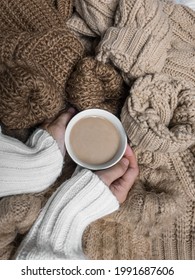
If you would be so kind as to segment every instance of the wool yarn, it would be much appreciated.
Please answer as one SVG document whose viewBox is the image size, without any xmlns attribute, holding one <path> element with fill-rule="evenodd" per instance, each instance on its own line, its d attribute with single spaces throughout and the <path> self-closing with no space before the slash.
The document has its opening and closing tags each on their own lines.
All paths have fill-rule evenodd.
<svg viewBox="0 0 195 280">
<path fill-rule="evenodd" d="M 119 112 L 120 108 L 121 100 L 124 100 L 123 83 L 122 78 L 117 72 L 111 65 L 102 63 L 98 61 L 91 57 L 86 57 L 81 60 L 76 69 L 72 74 L 67 84 L 66 91 L 67 100 L 79 110 L 89 109 L 90 108 L 101 108 L 109 111 L 115 114 Z"/>
<path fill-rule="evenodd" d="M 61 109 L 65 107 L 65 93 L 64 91 L 67 80 L 75 65 L 82 56 L 83 52 L 83 48 L 80 42 L 66 28 L 46 31 L 41 33 L 14 32 L 9 32 L 0 36 L 0 49 L 1 55 L 0 60 L 2 65 L 1 69 L 0 84 L 0 96 L 1 100 L 0 111 L 0 120 L 9 128 L 18 129 L 31 127 L 40 123 L 46 119 L 57 115 Z"/>
</svg>

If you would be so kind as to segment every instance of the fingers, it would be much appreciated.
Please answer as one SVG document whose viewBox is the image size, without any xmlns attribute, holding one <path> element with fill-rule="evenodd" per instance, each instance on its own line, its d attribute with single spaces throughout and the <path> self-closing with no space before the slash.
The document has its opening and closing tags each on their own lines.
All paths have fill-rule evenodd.
<svg viewBox="0 0 195 280">
<path fill-rule="evenodd" d="M 73 117 L 76 112 L 77 111 L 73 108 L 71 107 L 66 111 L 68 112 L 64 112 L 53 122 L 56 122 L 54 123 L 63 127 L 66 127 L 71 118 Z"/>
<path fill-rule="evenodd" d="M 75 115 L 76 111 L 73 107 L 70 107 L 67 111 L 62 113 L 56 118 L 53 118 L 55 117 L 45 120 L 44 122 L 40 127 L 44 129 L 45 129 L 49 126 L 55 124 L 53 125 L 58 125 L 64 127 L 66 127 L 71 118 Z"/>
<path fill-rule="evenodd" d="M 105 170 L 95 171 L 96 175 L 98 175 L 101 180 L 107 185 L 110 186 L 112 182 L 113 182 L 117 179 L 124 175 L 124 174 L 128 168 L 129 164 L 129 160 L 128 159 L 124 157 L 115 165 Z"/>
<path fill-rule="evenodd" d="M 135 155 L 133 151 L 129 145 L 128 144 L 125 152 L 124 155 L 129 161 L 129 167 L 137 170 L 138 172 L 138 166 L 137 161 Z"/>
<path fill-rule="evenodd" d="M 115 165 L 112 167 L 106 170 L 97 171 L 96 173 L 105 184 L 108 185 L 113 194 L 114 194 L 119 202 L 119 203 L 123 203 L 125 201 L 129 191 L 133 185 L 138 175 L 139 171 L 139 170 L 135 154 L 134 153 L 130 146 L 128 145 L 123 158 Z"/>
<path fill-rule="evenodd" d="M 65 146 L 64 139 L 64 135 L 66 127 L 71 118 L 75 115 L 76 111 L 74 108 L 69 108 L 67 112 L 64 112 L 60 114 L 57 118 L 50 123 L 48 122 L 46 122 L 40 127 L 44 129 L 55 139 L 62 154 L 64 156 L 66 151 Z"/>
</svg>

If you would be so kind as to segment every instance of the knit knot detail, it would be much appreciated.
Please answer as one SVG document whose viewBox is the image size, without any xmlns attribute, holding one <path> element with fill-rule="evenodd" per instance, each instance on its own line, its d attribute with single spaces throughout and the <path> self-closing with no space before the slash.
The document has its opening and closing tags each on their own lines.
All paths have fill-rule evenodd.
<svg viewBox="0 0 195 280">
<path fill-rule="evenodd" d="M 99 108 L 107 110 L 113 113 L 117 113 L 120 106 L 120 101 L 123 96 L 122 91 L 122 79 L 121 77 L 112 66 L 101 63 L 90 57 L 85 57 L 79 64 L 75 72 L 71 76 L 69 80 L 66 88 L 67 96 L 68 101 L 73 105 L 79 110 L 82 110 L 92 108 Z"/>
<path fill-rule="evenodd" d="M 134 84 L 131 90 L 131 95 L 127 100 L 122 113 L 121 119 L 129 138 L 133 145 L 138 146 L 142 149 L 163 153 L 172 153 L 184 151 L 193 144 L 195 143 L 195 115 L 194 111 L 195 101 L 195 97 L 194 92 L 186 82 L 180 82 L 169 78 L 163 75 L 153 75 L 155 76 L 149 75 L 138 79 Z"/>
</svg>

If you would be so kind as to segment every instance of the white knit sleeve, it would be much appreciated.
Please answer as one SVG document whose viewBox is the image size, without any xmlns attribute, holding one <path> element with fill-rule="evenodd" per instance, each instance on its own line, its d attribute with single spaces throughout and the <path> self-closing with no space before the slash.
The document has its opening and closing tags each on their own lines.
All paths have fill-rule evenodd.
<svg viewBox="0 0 195 280">
<path fill-rule="evenodd" d="M 0 127 L 0 197 L 11 195 L 27 193 L 34 193 L 43 191 L 53 183 L 60 174 L 63 166 L 63 158 L 56 142 L 45 130 L 39 129 L 36 130 L 25 144 L 14 138 L 2 134 Z"/>
<path fill-rule="evenodd" d="M 118 209 L 119 204 L 116 198 L 105 184 L 100 180 L 98 176 L 88 170 L 84 169 L 82 171 L 61 185 L 53 195 L 52 195 L 43 209 L 35 223 L 21 244 L 16 255 L 16 259 L 85 259 L 85 256 L 82 250 L 82 236 L 85 229 L 90 223 Z"/>
</svg>

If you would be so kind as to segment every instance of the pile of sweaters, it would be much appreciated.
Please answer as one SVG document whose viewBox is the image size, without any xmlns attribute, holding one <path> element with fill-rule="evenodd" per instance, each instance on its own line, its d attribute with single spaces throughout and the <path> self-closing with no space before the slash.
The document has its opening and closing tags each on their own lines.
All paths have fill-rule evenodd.
<svg viewBox="0 0 195 280">
<path fill-rule="evenodd" d="M 25 142 L 37 126 L 47 119 L 57 116 L 59 112 L 71 105 L 79 111 L 90 108 L 102 108 L 116 114 L 120 119 L 125 129 L 130 144 L 136 154 L 140 170 L 139 175 L 126 200 L 117 211 L 90 224 L 85 230 L 82 241 L 83 250 L 89 259 L 195 259 L 195 44 L 195 10 L 169 0 L 55 0 L 28 0 L 2 0 L 0 10 L 0 120 L 3 133 Z M 16 195 L 1 195 L 0 206 L 0 259 L 10 259 L 36 219 L 40 210 L 54 191 L 64 179 L 70 177 L 75 167 L 74 163 L 67 157 L 61 176 L 46 190 Z"/>
</svg>

